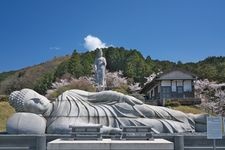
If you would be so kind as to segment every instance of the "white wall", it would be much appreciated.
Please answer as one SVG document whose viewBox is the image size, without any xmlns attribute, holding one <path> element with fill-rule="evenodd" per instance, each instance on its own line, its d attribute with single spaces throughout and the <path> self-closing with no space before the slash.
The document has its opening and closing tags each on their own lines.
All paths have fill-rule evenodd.
<svg viewBox="0 0 225 150">
<path fill-rule="evenodd" d="M 192 84 L 191 80 L 185 80 L 184 83 L 184 92 L 188 92 L 192 91 Z"/>
<path fill-rule="evenodd" d="M 177 86 L 183 86 L 183 80 L 177 80 Z"/>
<path fill-rule="evenodd" d="M 161 82 L 161 86 L 171 86 L 171 81 L 169 79 L 168 81 L 166 80 Z"/>
<path fill-rule="evenodd" d="M 173 80 L 172 83 L 172 92 L 176 92 L 176 80 Z"/>
</svg>

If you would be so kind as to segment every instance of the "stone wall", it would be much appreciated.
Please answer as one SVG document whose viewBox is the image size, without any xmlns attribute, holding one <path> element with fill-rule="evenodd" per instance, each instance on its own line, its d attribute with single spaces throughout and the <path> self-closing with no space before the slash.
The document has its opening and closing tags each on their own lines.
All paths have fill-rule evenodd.
<svg viewBox="0 0 225 150">
<path fill-rule="evenodd" d="M 7 146 L 9 150 L 10 149 L 19 149 L 45 150 L 46 148 L 46 144 L 49 142 L 59 138 L 68 138 L 71 136 L 69 135 L 61 135 L 57 134 L 51 135 L 50 134 L 46 135 L 10 135 L 5 133 L 1 133 L 0 136 L 0 150 L 2 149 L 7 150 Z M 153 136 L 156 138 L 162 138 L 175 143 L 174 144 L 175 150 L 182 150 L 181 148 L 183 145 L 184 150 L 209 150 L 213 149 L 213 140 L 211 140 L 207 139 L 206 133 L 190 133 L 186 134 L 158 134 Z M 216 140 L 216 142 L 217 150 L 220 150 L 225 149 L 225 136 L 224 134 L 223 139 L 219 140 Z M 111 138 L 108 136 L 104 138 Z"/>
</svg>

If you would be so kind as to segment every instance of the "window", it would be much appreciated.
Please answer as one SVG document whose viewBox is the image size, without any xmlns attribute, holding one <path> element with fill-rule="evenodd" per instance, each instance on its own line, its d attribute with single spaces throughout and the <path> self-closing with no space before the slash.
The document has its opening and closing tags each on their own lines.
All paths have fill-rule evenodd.
<svg viewBox="0 0 225 150">
<path fill-rule="evenodd" d="M 183 86 L 177 86 L 177 93 L 183 93 Z"/>
<path fill-rule="evenodd" d="M 171 96 L 171 87 L 169 86 L 164 86 L 166 87 L 161 87 L 162 92 L 161 90 L 162 94 L 161 92 L 162 95 L 162 98 L 170 98 Z"/>
<path fill-rule="evenodd" d="M 153 89 L 151 92 L 151 98 L 153 98 Z"/>
</svg>

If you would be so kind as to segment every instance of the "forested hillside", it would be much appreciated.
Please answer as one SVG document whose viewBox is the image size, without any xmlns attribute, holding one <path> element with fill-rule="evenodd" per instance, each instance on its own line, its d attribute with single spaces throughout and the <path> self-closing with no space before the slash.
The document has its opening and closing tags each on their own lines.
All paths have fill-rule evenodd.
<svg viewBox="0 0 225 150">
<path fill-rule="evenodd" d="M 187 64 L 178 63 L 177 66 L 178 68 L 182 68 L 189 71 L 194 73 L 200 78 L 204 79 L 206 78 L 210 80 L 211 81 L 216 81 L 222 83 L 220 82 L 225 82 L 225 57 L 223 56 L 217 57 L 211 56 L 213 57 L 209 57 L 202 61 L 200 61 L 196 63 L 185 63 Z"/>
<path fill-rule="evenodd" d="M 64 57 L 55 58 L 52 60 L 42 63 L 38 65 L 33 66 L 21 69 L 21 70 L 6 72 L 0 74 L 0 95 L 3 95 L 8 94 L 13 91 L 18 89 L 25 88 L 34 88 L 35 85 L 39 83 L 37 82 L 42 79 L 45 74 L 52 74 L 54 71 L 58 66 L 60 64 L 70 58 L 68 56 L 64 56 Z"/>
<path fill-rule="evenodd" d="M 107 63 L 107 69 L 111 72 L 122 70 L 124 76 L 128 78 L 129 82 L 138 82 L 143 83 L 147 80 L 143 77 L 147 77 L 154 72 L 164 71 L 176 68 L 184 69 L 191 72 L 195 74 L 200 78 L 207 78 L 210 80 L 221 82 L 225 82 L 225 57 L 210 57 L 196 63 L 187 63 L 177 62 L 153 60 L 150 56 L 144 57 L 139 51 L 134 49 L 128 50 L 122 47 L 118 48 L 112 47 L 102 49 L 105 57 L 106 57 Z M 0 74 L 0 94 L 8 94 L 12 91 L 26 87 L 35 89 L 37 91 L 42 94 L 45 94 L 46 90 L 50 87 L 52 82 L 56 81 L 58 79 L 71 77 L 78 78 L 82 76 L 88 76 L 93 74 L 93 65 L 96 54 L 95 51 L 83 53 L 78 53 L 75 49 L 71 56 L 57 58 L 51 61 L 46 62 L 35 66 L 22 69 L 18 71 L 5 72 Z"/>
</svg>

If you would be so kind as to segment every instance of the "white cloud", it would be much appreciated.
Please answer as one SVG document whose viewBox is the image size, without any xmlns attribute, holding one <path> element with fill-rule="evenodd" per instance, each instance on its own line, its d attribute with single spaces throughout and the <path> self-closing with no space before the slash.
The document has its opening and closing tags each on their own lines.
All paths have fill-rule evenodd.
<svg viewBox="0 0 225 150">
<path fill-rule="evenodd" d="M 97 48 L 105 48 L 109 46 L 106 46 L 106 43 L 104 43 L 97 37 L 90 35 L 89 35 L 84 38 L 85 43 L 84 41 L 84 47 L 88 49 L 90 51 L 92 51 L 96 49 Z"/>
<path fill-rule="evenodd" d="M 62 48 L 58 47 L 49 47 L 50 50 L 60 50 Z"/>
</svg>

